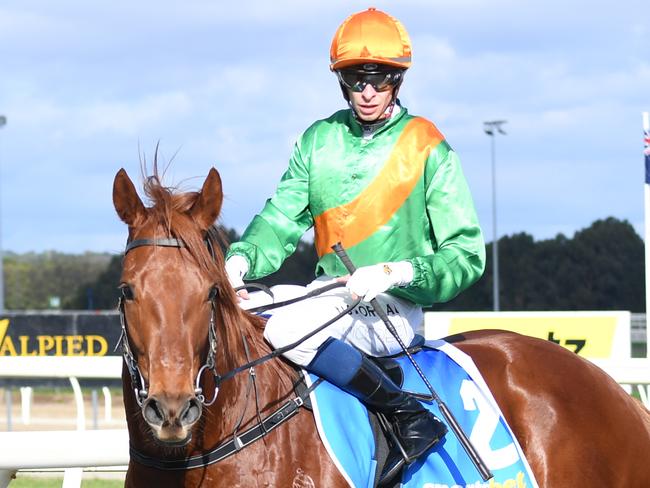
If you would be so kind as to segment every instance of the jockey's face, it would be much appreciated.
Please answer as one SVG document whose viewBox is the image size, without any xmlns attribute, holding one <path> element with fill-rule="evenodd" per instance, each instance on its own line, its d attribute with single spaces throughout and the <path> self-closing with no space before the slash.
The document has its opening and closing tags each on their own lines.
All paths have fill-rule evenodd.
<svg viewBox="0 0 650 488">
<path fill-rule="evenodd" d="M 384 113 L 391 102 L 394 88 L 379 92 L 370 84 L 367 84 L 362 92 L 355 92 L 350 89 L 346 89 L 352 106 L 360 119 L 366 122 L 372 122 L 380 118 Z"/>
</svg>

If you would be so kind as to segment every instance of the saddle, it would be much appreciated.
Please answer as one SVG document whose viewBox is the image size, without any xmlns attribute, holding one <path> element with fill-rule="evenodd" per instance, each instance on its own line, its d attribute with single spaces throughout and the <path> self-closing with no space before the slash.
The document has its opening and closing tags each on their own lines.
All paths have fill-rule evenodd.
<svg viewBox="0 0 650 488">
<path fill-rule="evenodd" d="M 372 486 L 376 486 L 390 450 L 392 435 L 386 430 L 390 428 L 390 423 L 384 419 L 382 414 L 368 410 L 368 418 L 375 444 L 375 449 L 374 458 L 377 462 L 377 467 Z M 368 356 L 362 353 L 381 368 L 389 378 L 397 385 L 402 387 L 404 382 L 404 372 L 400 364 L 396 358 L 403 356 L 403 352 L 390 356 L 378 357 Z M 416 335 L 408 348 L 409 353 L 415 354 L 423 349 L 425 342 L 424 337 Z M 305 392 L 308 388 L 306 384 L 304 376 L 300 376 L 299 380 L 294 385 L 294 389 L 297 396 L 306 397 Z M 390 485 L 383 485 L 383 488 L 395 488 L 399 487 L 401 483 L 398 477 Z M 303 406 L 313 411 L 313 407 L 309 396 Z"/>
<path fill-rule="evenodd" d="M 494 475 L 493 486 L 526 486 L 533 488 L 538 486 L 519 445 L 471 358 L 452 345 L 442 341 L 423 341 L 420 337 L 408 348 L 435 391 L 450 409 L 467 435 L 478 433 L 476 447 Z M 305 373 L 315 420 L 325 447 L 344 477 L 352 487 L 375 487 L 389 451 L 389 442 L 378 416 L 367 409 L 359 400 L 313 375 Z M 425 486 L 453 487 L 485 486 L 480 475 L 455 436 L 450 432 L 426 456 L 407 466 L 398 480 L 390 487 L 421 488 Z M 383 358 L 373 358 L 404 390 L 422 394 L 429 393 L 423 382 L 404 354 Z M 437 404 L 423 401 L 422 405 L 439 418 L 443 417 Z"/>
</svg>

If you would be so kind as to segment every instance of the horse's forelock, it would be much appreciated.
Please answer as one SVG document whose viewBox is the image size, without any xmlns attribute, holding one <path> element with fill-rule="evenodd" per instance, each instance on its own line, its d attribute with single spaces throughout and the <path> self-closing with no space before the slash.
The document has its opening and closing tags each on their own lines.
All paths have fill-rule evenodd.
<svg viewBox="0 0 650 488">
<path fill-rule="evenodd" d="M 144 225 L 157 229 L 161 229 L 164 234 L 156 237 L 171 237 L 180 239 L 202 268 L 212 275 L 220 275 L 220 263 L 223 264 L 223 257 L 215 263 L 205 242 L 204 231 L 193 220 L 188 213 L 196 201 L 199 193 L 195 191 L 181 192 L 176 188 L 163 185 L 158 175 L 155 171 L 154 174 L 145 178 L 144 185 L 144 192 L 150 201 L 151 206 L 147 208 L 148 216 Z"/>
</svg>

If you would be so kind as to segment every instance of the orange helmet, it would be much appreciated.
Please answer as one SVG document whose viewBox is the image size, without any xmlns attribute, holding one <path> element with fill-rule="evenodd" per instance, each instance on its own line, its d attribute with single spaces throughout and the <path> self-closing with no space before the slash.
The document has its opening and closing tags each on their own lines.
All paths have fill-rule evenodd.
<svg viewBox="0 0 650 488">
<path fill-rule="evenodd" d="M 330 70 L 335 71 L 349 66 L 366 63 L 374 63 L 387 65 L 405 69 L 411 67 L 411 42 L 407 32 L 402 23 L 393 17 L 374 8 L 350 15 L 338 28 L 332 41 L 330 52 Z"/>
</svg>

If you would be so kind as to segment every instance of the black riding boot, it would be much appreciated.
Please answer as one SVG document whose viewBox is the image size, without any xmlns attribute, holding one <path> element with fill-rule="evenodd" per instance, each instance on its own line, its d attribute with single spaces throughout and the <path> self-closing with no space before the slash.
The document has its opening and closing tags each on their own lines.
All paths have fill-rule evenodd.
<svg viewBox="0 0 650 488">
<path fill-rule="evenodd" d="M 390 451 L 380 478 L 378 485 L 381 486 L 387 483 L 400 473 L 405 464 L 410 464 L 436 444 L 447 432 L 447 427 L 436 417 L 422 406 L 417 400 L 400 389 L 377 365 L 364 356 L 357 372 L 347 385 L 339 386 L 343 389 L 356 397 L 374 411 L 383 413 L 392 423 L 394 432 L 405 452 L 406 460 L 399 448 L 395 445 Z"/>
</svg>

